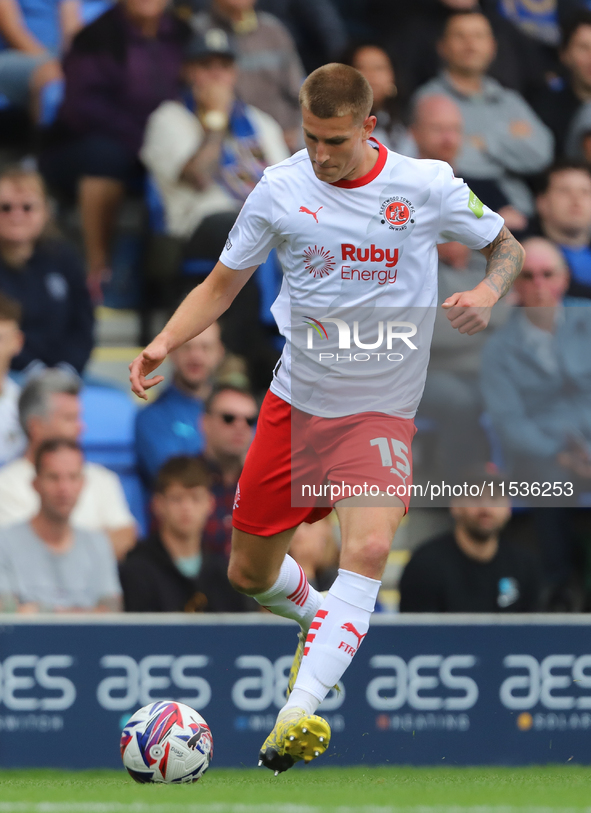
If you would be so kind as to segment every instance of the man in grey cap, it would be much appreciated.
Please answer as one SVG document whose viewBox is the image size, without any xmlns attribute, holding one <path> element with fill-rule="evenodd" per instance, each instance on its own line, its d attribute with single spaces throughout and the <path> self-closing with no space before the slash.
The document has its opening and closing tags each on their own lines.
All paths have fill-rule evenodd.
<svg viewBox="0 0 591 813">
<path fill-rule="evenodd" d="M 237 98 L 236 85 L 238 76 L 234 50 L 226 32 L 221 29 L 211 29 L 203 35 L 196 33 L 186 47 L 183 74 L 188 90 L 183 101 L 164 101 L 149 118 L 141 154 L 142 160 L 152 175 L 163 202 L 166 233 L 187 243 L 186 254 L 192 257 L 217 259 L 236 216 L 247 196 L 259 180 L 266 166 L 282 161 L 289 156 L 279 125 L 268 115 Z"/>
</svg>

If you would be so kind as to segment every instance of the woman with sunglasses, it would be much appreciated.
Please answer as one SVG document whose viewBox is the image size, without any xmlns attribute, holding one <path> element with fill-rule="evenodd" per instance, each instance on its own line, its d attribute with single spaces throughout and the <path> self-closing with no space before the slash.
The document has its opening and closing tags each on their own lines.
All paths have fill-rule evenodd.
<svg viewBox="0 0 591 813">
<path fill-rule="evenodd" d="M 93 312 L 81 260 L 67 242 L 51 235 L 50 214 L 44 183 L 38 173 L 15 167 L 0 173 L 0 290 L 20 303 L 23 311 L 22 329 L 25 335 L 25 343 L 22 352 L 12 360 L 12 368 L 21 371 L 34 361 L 40 361 L 50 367 L 65 362 L 81 373 L 90 355 L 93 345 Z"/>
</svg>

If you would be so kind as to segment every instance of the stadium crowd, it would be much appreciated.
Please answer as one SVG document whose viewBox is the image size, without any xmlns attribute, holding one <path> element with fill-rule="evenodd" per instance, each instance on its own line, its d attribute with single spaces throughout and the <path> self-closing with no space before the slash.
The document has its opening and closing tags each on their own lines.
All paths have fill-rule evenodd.
<svg viewBox="0 0 591 813">
<path fill-rule="evenodd" d="M 417 477 L 434 475 L 452 482 L 480 473 L 488 480 L 573 482 L 574 500 L 569 507 L 504 499 L 431 510 L 435 538 L 415 550 L 400 582 L 400 611 L 589 611 L 591 607 L 591 307 L 591 0 L 297 0 L 0 0 L 0 610 L 5 611 L 252 611 L 251 600 L 232 591 L 226 576 L 235 488 L 256 426 L 257 410 L 282 346 L 269 309 L 281 285 L 281 267 L 273 252 L 217 323 L 171 355 L 169 383 L 145 408 L 123 406 L 115 383 L 93 377 L 87 368 L 96 342 L 98 306 L 117 304 L 117 290 L 134 278 L 133 307 L 141 314 L 140 344 L 152 339 L 154 322 L 212 270 L 238 211 L 266 168 L 303 147 L 297 94 L 306 73 L 329 61 L 341 61 L 360 69 L 373 88 L 377 140 L 405 155 L 447 161 L 480 200 L 499 213 L 527 250 L 523 271 L 486 331 L 472 338 L 453 330 L 443 312 L 438 313 L 425 392 L 418 414 Z M 338 557 L 338 527 L 330 519 L 298 529 L 291 551 L 319 590 L 330 586 Z M 485 258 L 457 242 L 439 245 L 439 301 L 474 286 L 484 273 Z M 118 236 L 128 212 L 136 213 L 127 255 Z M 119 447 L 103 431 L 103 423 L 120 424 Z M 407 526 L 422 510 L 410 508 Z"/>
</svg>

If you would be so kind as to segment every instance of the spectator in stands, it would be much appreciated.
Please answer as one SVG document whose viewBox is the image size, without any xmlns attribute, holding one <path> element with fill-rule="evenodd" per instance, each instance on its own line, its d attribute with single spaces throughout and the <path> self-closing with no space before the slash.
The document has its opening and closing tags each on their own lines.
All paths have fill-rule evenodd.
<svg viewBox="0 0 591 813">
<path fill-rule="evenodd" d="M 526 256 L 522 272 L 514 284 L 514 290 L 522 307 L 514 309 L 506 325 L 495 334 L 484 348 L 482 359 L 482 388 L 486 406 L 502 448 L 506 471 L 511 480 L 527 482 L 573 483 L 574 496 L 567 503 L 574 505 L 578 492 L 589 491 L 591 480 L 591 359 L 589 349 L 591 338 L 591 309 L 582 300 L 565 297 L 569 284 L 569 272 L 563 256 L 556 246 L 544 238 L 534 237 L 524 241 Z M 541 498 L 529 501 L 538 506 L 534 516 L 539 540 L 545 580 L 550 589 L 549 608 L 572 609 L 573 603 L 564 593 L 573 571 L 573 546 L 572 509 L 551 506 L 565 505 L 565 499 Z"/>
<path fill-rule="evenodd" d="M 20 302 L 22 310 L 22 328 L 25 338 L 24 347 L 14 359 L 12 369 L 21 370 L 35 360 L 50 366 L 66 362 L 81 374 L 89 358 L 93 345 L 93 331 L 94 321 L 91 302 L 85 283 L 85 275 L 81 261 L 74 249 L 64 240 L 51 237 L 49 206 L 43 180 L 38 173 L 17 167 L 7 169 L 0 174 L 0 291 Z"/>
<path fill-rule="evenodd" d="M 21 309 L 18 303 L 0 293 L 0 467 L 9 462 L 24 452 L 26 445 L 26 439 L 19 422 L 18 415 L 18 403 L 20 388 L 8 375 L 12 358 L 19 353 L 23 346 L 24 338 L 20 329 Z"/>
<path fill-rule="evenodd" d="M 551 162 L 553 155 L 553 138 L 549 129 L 542 123 L 520 95 L 514 91 L 504 88 L 486 73 L 495 55 L 496 45 L 490 23 L 484 15 L 478 12 L 454 13 L 449 17 L 439 44 L 439 52 L 445 64 L 445 70 L 418 91 L 417 97 L 436 94 L 444 94 L 454 99 L 461 109 L 464 123 L 464 142 L 457 160 L 457 170 L 463 177 L 496 180 L 512 205 L 527 216 L 533 212 L 533 203 L 527 186 L 515 176 L 540 172 Z"/>
<path fill-rule="evenodd" d="M 451 97 L 439 94 L 422 96 L 414 106 L 410 130 L 420 158 L 446 161 L 456 170 L 463 141 L 464 127 L 461 109 Z M 464 175 L 464 179 L 475 193 L 484 203 L 503 217 L 508 228 L 515 233 L 523 232 L 527 225 L 527 220 L 521 212 L 511 206 L 498 181 L 491 179 L 476 178 Z M 471 252 L 463 246 L 466 256 Z"/>
<path fill-rule="evenodd" d="M 435 421 L 434 456 L 439 475 L 455 480 L 468 469 L 485 462 L 488 455 L 488 445 L 480 423 L 483 408 L 479 376 L 481 351 L 490 333 L 506 320 L 506 301 L 502 300 L 493 314 L 487 331 L 473 336 L 462 334 L 452 328 L 445 311 L 439 307 L 436 317 L 427 378 L 418 416 Z M 420 158 L 445 161 L 455 167 L 462 140 L 462 117 L 458 105 L 447 96 L 423 96 L 415 106 L 411 128 Z M 438 301 L 440 305 L 450 296 L 459 290 L 470 290 L 484 278 L 486 261 L 482 255 L 457 242 L 439 244 L 439 272 Z M 512 222 L 510 228 L 525 226 L 525 218 L 511 206 L 494 181 L 477 181 L 474 185 L 478 195 L 484 194 L 484 201 Z M 471 186 L 474 181 L 465 178 Z"/>
<path fill-rule="evenodd" d="M 569 284 L 569 273 L 564 258 L 556 246 L 544 238 L 533 237 L 523 242 L 526 253 L 523 270 L 513 286 L 521 308 L 514 309 L 507 323 L 490 340 L 483 350 L 482 385 L 486 406 L 501 441 L 512 476 L 528 480 L 570 481 L 574 475 L 588 476 L 590 456 L 587 447 L 591 440 L 591 401 L 588 396 L 591 385 L 591 357 L 588 350 L 591 333 L 591 310 L 587 307 L 562 307 L 586 303 L 565 297 Z"/>
<path fill-rule="evenodd" d="M 540 608 L 541 582 L 537 558 L 528 550 L 503 539 L 502 532 L 511 515 L 510 498 L 500 496 L 501 479 L 482 472 L 482 478 L 469 481 L 480 489 L 483 481 L 494 483 L 498 497 L 454 498 L 450 510 L 454 523 L 453 531 L 426 542 L 415 551 L 405 569 L 400 582 L 400 612 L 534 612 Z"/>
<path fill-rule="evenodd" d="M 381 41 L 396 60 L 397 73 L 406 91 L 411 92 L 434 77 L 440 68 L 437 45 L 446 23 L 452 15 L 460 11 L 478 11 L 485 14 L 491 24 L 497 43 L 497 54 L 490 67 L 489 74 L 504 86 L 522 93 L 541 82 L 547 62 L 546 49 L 534 42 L 532 38 L 522 33 L 505 18 L 505 7 L 510 4 L 499 0 L 411 0 L 391 0 L 387 4 L 381 0 L 365 0 L 372 4 L 372 18 Z"/>
<path fill-rule="evenodd" d="M 253 105 L 244 104 L 236 95 L 237 72 L 234 52 L 224 31 L 210 30 L 205 35 L 195 34 L 185 50 L 183 74 L 188 87 L 185 102 L 164 101 L 148 120 L 141 157 L 156 183 L 164 204 L 167 233 L 184 241 L 187 257 L 218 259 L 236 216 L 247 197 L 261 177 L 265 167 L 290 157 L 279 124 Z"/>
<path fill-rule="evenodd" d="M 36 450 L 33 486 L 39 497 L 39 511 L 29 520 L 0 530 L 0 609 L 5 612 L 15 611 L 22 613 L 47 612 L 114 612 L 121 609 L 121 593 L 115 558 L 107 536 L 102 531 L 78 529 L 70 520 L 84 485 L 84 460 L 80 447 L 72 440 L 55 439 L 44 441 Z"/>
<path fill-rule="evenodd" d="M 201 427 L 205 437 L 205 447 L 200 459 L 207 463 L 211 476 L 211 487 L 215 500 L 215 508 L 207 523 L 203 539 L 203 551 L 229 557 L 231 536 L 231 517 L 235 499 L 239 498 L 237 486 L 247 452 L 253 437 L 257 414 L 257 405 L 252 395 L 245 388 L 220 384 L 207 399 Z"/>
<path fill-rule="evenodd" d="M 201 422 L 205 402 L 211 393 L 213 376 L 224 358 L 224 348 L 220 339 L 219 325 L 215 323 L 199 335 L 169 354 L 173 372 L 172 383 L 157 399 L 139 412 L 136 421 L 136 450 L 139 470 L 145 482 L 151 484 L 161 467 L 169 458 L 182 454 L 196 455 L 202 451 L 204 444 Z"/>
<path fill-rule="evenodd" d="M 215 506 L 214 498 L 210 490 L 210 475 L 207 465 L 201 460 L 186 456 L 169 458 L 157 475 L 152 505 L 156 529 L 147 541 L 140 544 L 128 554 L 120 569 L 125 609 L 134 612 L 237 612 L 251 609 L 250 602 L 232 588 L 227 577 L 227 563 L 224 556 L 214 555 L 202 550 L 202 539 L 205 526 Z"/>
<path fill-rule="evenodd" d="M 147 119 L 163 100 L 177 98 L 182 51 L 190 35 L 190 28 L 166 10 L 167 0 L 122 0 L 77 34 L 64 60 L 65 98 L 41 159 L 41 167 L 50 185 L 70 195 L 77 194 L 80 206 L 89 280 L 95 299 L 100 300 L 100 283 L 109 277 L 109 247 L 115 217 L 126 190 L 134 187 L 139 190 L 142 174 L 138 156 Z"/>
<path fill-rule="evenodd" d="M 342 61 L 360 71 L 370 84 L 373 92 L 373 106 L 371 114 L 377 117 L 377 125 L 373 132 L 374 137 L 390 149 L 396 150 L 406 137 L 406 128 L 402 121 L 402 111 L 399 93 L 396 83 L 394 70 L 387 52 L 378 45 L 368 43 L 354 46 L 345 55 Z"/>
<path fill-rule="evenodd" d="M 332 61 L 338 61 L 338 57 L 347 45 L 347 31 L 339 9 L 339 2 L 332 0 L 258 0 L 257 9 L 274 15 L 288 28 L 293 37 L 307 73 L 311 72 L 322 65 Z"/>
<path fill-rule="evenodd" d="M 560 58 L 566 70 L 566 75 L 563 79 L 554 77 L 530 96 L 530 100 L 535 111 L 554 134 L 556 146 L 556 156 L 559 160 L 565 156 L 568 134 L 577 113 L 585 103 L 591 101 L 591 10 L 581 9 L 564 25 L 560 49 Z"/>
<path fill-rule="evenodd" d="M 570 271 L 569 296 L 591 298 L 591 169 L 583 164 L 562 162 L 556 165 L 546 174 L 544 182 L 536 201 L 539 220 L 537 229 L 534 223 L 533 232 L 537 232 L 552 241 L 561 251 Z"/>
<path fill-rule="evenodd" d="M 43 441 L 60 437 L 73 442 L 78 440 L 82 430 L 80 397 L 81 380 L 72 373 L 58 369 L 48 369 L 29 381 L 22 390 L 19 401 L 19 420 L 29 440 L 25 455 L 0 468 L 0 527 L 29 520 L 38 510 L 39 498 L 33 487 L 35 456 Z M 121 558 L 136 542 L 136 528 L 117 475 L 100 465 L 86 462 L 84 466 L 84 484 L 72 514 L 72 523 L 81 529 L 105 531 L 109 536 L 117 558 Z"/>
<path fill-rule="evenodd" d="M 30 102 L 35 103 L 42 87 L 52 81 L 61 79 L 63 75 L 59 64 L 60 54 L 69 44 L 72 38 L 81 26 L 80 0 L 41 0 L 35 3 L 28 0 L 0 0 L 0 93 L 7 97 L 11 104 L 21 107 L 28 107 Z"/>
<path fill-rule="evenodd" d="M 211 29 L 220 29 L 234 36 L 238 52 L 238 63 L 240 71 L 237 86 L 237 96 L 245 102 L 255 106 L 269 115 L 278 122 L 284 132 L 285 139 L 292 152 L 302 146 L 301 119 L 298 99 L 300 87 L 304 78 L 304 71 L 294 43 L 287 29 L 272 15 L 254 10 L 255 0 L 212 0 L 210 9 L 196 14 L 191 22 L 202 34 Z"/>
</svg>

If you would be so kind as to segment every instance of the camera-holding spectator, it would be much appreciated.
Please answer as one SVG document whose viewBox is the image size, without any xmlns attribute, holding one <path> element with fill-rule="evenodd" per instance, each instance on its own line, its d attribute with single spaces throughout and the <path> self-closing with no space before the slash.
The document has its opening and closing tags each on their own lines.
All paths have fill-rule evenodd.
<svg viewBox="0 0 591 813">
<path fill-rule="evenodd" d="M 81 31 L 75 38 L 64 60 L 65 97 L 56 123 L 47 137 L 47 145 L 41 157 L 41 168 L 50 185 L 70 195 L 78 195 L 90 285 L 96 300 L 101 300 L 100 284 L 110 276 L 110 241 L 117 212 L 127 188 L 140 188 L 142 170 L 138 155 L 147 119 L 163 100 L 177 98 L 183 46 L 190 36 L 190 28 L 166 10 L 167 0 L 122 0 Z"/>
<path fill-rule="evenodd" d="M 81 373 L 89 358 L 93 345 L 93 329 L 94 321 L 91 302 L 86 285 L 83 265 L 77 253 L 63 240 L 50 237 L 50 216 L 46 191 L 42 178 L 38 173 L 16 167 L 5 170 L 0 176 L 0 291 L 18 301 L 22 308 L 22 327 L 25 337 L 24 349 L 13 359 L 12 368 L 20 371 L 33 361 L 40 361 L 49 367 L 65 362 Z"/>
<path fill-rule="evenodd" d="M 207 523 L 203 539 L 203 550 L 212 553 L 229 557 L 232 528 L 231 517 L 234 503 L 239 497 L 237 486 L 247 452 L 253 439 L 258 410 L 253 396 L 245 389 L 221 383 L 208 398 L 201 426 L 205 437 L 205 449 L 200 457 L 208 466 L 211 477 L 211 489 L 215 499 L 215 508 Z"/>
<path fill-rule="evenodd" d="M 30 519 L 38 512 L 39 496 L 32 485 L 35 475 L 34 461 L 38 450 L 43 442 L 50 439 L 61 438 L 77 443 L 82 430 L 80 397 L 81 380 L 72 373 L 58 369 L 48 369 L 25 384 L 19 399 L 19 420 L 29 442 L 25 454 L 0 469 L 0 528 Z M 135 521 L 129 510 L 118 476 L 101 465 L 85 462 L 84 467 L 84 483 L 72 513 L 71 520 L 76 527 L 88 530 L 100 530 L 106 532 L 110 539 L 117 558 L 122 558 L 135 543 L 136 537 Z"/>
<path fill-rule="evenodd" d="M 169 354 L 173 370 L 172 384 L 157 399 L 138 413 L 136 420 L 136 451 L 140 472 L 146 483 L 151 483 L 162 466 L 170 457 L 186 454 L 196 455 L 202 451 L 205 442 L 200 422 L 205 408 L 205 401 L 212 391 L 212 380 L 224 357 L 224 348 L 220 338 L 219 324 L 215 323 L 196 337 Z"/>
<path fill-rule="evenodd" d="M 454 523 L 453 531 L 426 542 L 415 551 L 405 569 L 400 582 L 400 612 L 534 612 L 540 608 L 541 582 L 537 558 L 528 550 L 503 538 L 502 532 L 511 516 L 509 497 L 501 497 L 500 479 L 484 472 L 481 478 L 470 480 L 469 485 L 476 485 L 480 489 L 482 482 L 493 482 L 498 497 L 480 497 L 456 499 L 452 504 L 450 510 Z"/>
<path fill-rule="evenodd" d="M 11 361 L 21 350 L 24 342 L 24 337 L 19 327 L 21 316 L 21 309 L 19 303 L 0 293 L 0 466 L 4 465 L 23 453 L 26 447 L 26 438 L 20 425 L 18 414 L 18 403 L 20 388 L 8 375 Z"/>
<path fill-rule="evenodd" d="M 496 180 L 512 205 L 526 215 L 531 214 L 534 206 L 526 184 L 514 176 L 540 172 L 551 162 L 553 155 L 553 135 L 518 93 L 503 87 L 486 73 L 496 53 L 496 44 L 489 21 L 478 11 L 451 14 L 446 24 L 439 46 L 439 53 L 445 64 L 445 69 L 439 76 L 422 87 L 417 93 L 417 97 L 436 94 L 448 95 L 460 106 L 464 124 L 464 142 L 457 160 L 457 170 L 463 177 Z"/>
<path fill-rule="evenodd" d="M 343 62 L 359 70 L 369 83 L 373 93 L 373 106 L 371 112 L 377 119 L 377 125 L 373 132 L 373 136 L 391 150 L 397 150 L 407 135 L 406 129 L 402 121 L 402 112 L 394 70 L 390 59 L 386 51 L 378 45 L 368 43 L 354 46 L 345 55 Z"/>
<path fill-rule="evenodd" d="M 234 591 L 227 578 L 227 563 L 224 556 L 210 554 L 202 550 L 202 536 L 208 519 L 215 507 L 215 501 L 210 489 L 210 475 L 207 465 L 201 460 L 185 456 L 170 458 L 158 473 L 155 484 L 152 506 L 156 529 L 152 536 L 129 553 L 120 570 L 126 611 L 142 612 L 238 612 L 250 609 L 248 598 Z"/>
<path fill-rule="evenodd" d="M 301 126 L 301 117 L 298 99 L 299 93 L 305 74 L 292 37 L 280 21 L 270 14 L 254 12 L 255 0 L 212 0 L 210 10 L 197 13 L 192 20 L 193 27 L 204 34 L 211 29 L 220 29 L 233 36 L 238 52 L 239 76 L 237 86 L 237 97 L 268 114 L 281 126 L 288 145 L 293 152 L 302 145 Z"/>
<path fill-rule="evenodd" d="M 78 529 L 70 520 L 84 485 L 84 463 L 81 448 L 72 439 L 45 440 L 36 450 L 34 479 L 32 485 L 39 497 L 39 510 L 31 520 L 0 530 L 0 610 L 25 613 L 44 612 L 114 612 L 121 610 L 121 590 L 118 578 L 116 561 L 107 536 L 103 532 Z"/>
<path fill-rule="evenodd" d="M 572 296 L 591 298 L 591 171 L 586 165 L 564 162 L 554 166 L 547 174 L 536 202 L 539 219 L 540 233 L 557 245 L 564 257 L 569 268 L 571 277 L 568 294 Z"/>
<path fill-rule="evenodd" d="M 59 62 L 60 54 L 69 44 L 72 38 L 82 25 L 79 0 L 42 0 L 35 2 L 28 0 L 0 0 L 0 93 L 7 97 L 13 105 L 24 108 L 30 105 L 36 108 L 40 91 L 46 84 L 63 77 Z"/>
<path fill-rule="evenodd" d="M 234 54 L 225 31 L 213 30 L 203 35 L 195 34 L 184 52 L 183 76 L 188 88 L 185 104 L 175 101 L 164 102 L 149 118 L 141 154 L 142 160 L 156 181 L 164 203 L 167 232 L 188 242 L 185 253 L 189 257 L 218 259 L 237 214 L 249 194 L 262 176 L 265 167 L 290 157 L 280 127 L 272 118 L 255 107 L 243 103 L 236 95 L 237 71 Z"/>
</svg>

